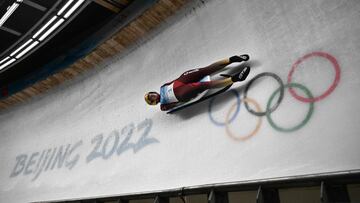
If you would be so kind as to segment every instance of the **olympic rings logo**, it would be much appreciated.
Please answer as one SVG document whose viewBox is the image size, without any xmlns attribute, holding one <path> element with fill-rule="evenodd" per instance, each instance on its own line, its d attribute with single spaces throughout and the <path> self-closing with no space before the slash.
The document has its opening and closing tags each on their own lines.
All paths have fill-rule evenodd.
<svg viewBox="0 0 360 203">
<path fill-rule="evenodd" d="M 276 74 L 269 72 L 260 73 L 253 78 L 246 84 L 243 95 L 241 100 L 239 93 L 235 90 L 228 91 L 235 96 L 237 102 L 233 103 L 228 111 L 227 111 L 224 122 L 217 121 L 212 115 L 212 106 L 217 97 L 215 97 L 210 100 L 208 109 L 211 122 L 220 127 L 225 127 L 226 134 L 231 138 L 238 141 L 244 141 L 254 136 L 259 132 L 262 122 L 262 118 L 265 116 L 271 127 L 276 130 L 282 132 L 293 132 L 300 129 L 308 123 L 314 112 L 314 103 L 321 101 L 330 95 L 335 89 L 340 81 L 341 72 L 339 63 L 337 62 L 336 58 L 329 54 L 324 52 L 313 52 L 303 56 L 293 64 L 287 78 L 287 84 L 284 84 L 281 78 Z M 325 92 L 318 96 L 314 96 L 308 88 L 301 84 L 293 82 L 293 76 L 296 70 L 299 69 L 299 65 L 308 59 L 314 57 L 319 57 L 328 60 L 332 65 L 335 71 L 335 75 L 332 83 L 330 86 Z M 280 105 L 284 97 L 285 89 L 287 89 L 294 98 L 299 101 L 304 103 L 308 103 L 308 110 L 305 117 L 298 125 L 291 127 L 283 127 L 277 124 L 273 119 L 271 115 Z M 247 96 L 250 88 L 255 81 L 264 77 L 269 77 L 274 79 L 278 83 L 279 87 L 273 92 L 268 100 L 265 110 L 262 110 L 260 106 L 256 100 Z M 236 134 L 231 130 L 229 125 L 234 122 L 240 111 L 241 103 L 243 103 L 248 112 L 254 116 L 258 117 L 256 126 L 248 135 L 240 135 Z M 304 93 L 305 97 L 298 95 L 294 89 L 298 89 Z M 249 104 L 255 107 L 255 109 L 250 108 Z M 274 101 L 277 95 L 279 95 L 275 101 Z"/>
</svg>

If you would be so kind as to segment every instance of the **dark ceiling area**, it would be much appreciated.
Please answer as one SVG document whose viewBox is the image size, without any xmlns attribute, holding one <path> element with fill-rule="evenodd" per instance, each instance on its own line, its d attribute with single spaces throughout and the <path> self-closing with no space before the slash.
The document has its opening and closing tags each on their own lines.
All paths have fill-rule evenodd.
<svg viewBox="0 0 360 203">
<path fill-rule="evenodd" d="M 33 0 L 33 4 L 27 5 L 29 4 L 22 3 L 6 22 L 1 26 L 0 33 L 0 41 L 1 39 L 0 48 L 0 53 L 4 52 L 8 48 L 18 40 L 38 22 L 46 13 L 46 11 L 52 7 L 56 1 Z M 0 16 L 4 16 L 7 10 L 15 1 L 13 0 L 5 0 L 0 3 Z"/>
<path fill-rule="evenodd" d="M 12 67 L 0 73 L 0 85 L 6 85 L 15 81 L 19 81 L 40 70 L 44 66 L 60 56 L 66 55 L 67 52 L 73 48 L 79 45 L 89 36 L 112 19 L 115 15 L 115 13 L 103 7 L 96 3 L 92 2 L 83 10 L 64 28 L 36 51 Z M 18 8 L 10 20 L 6 21 L 5 26 L 17 31 L 17 32 L 24 33 L 33 26 L 32 24 L 37 23 L 45 12 L 43 12 L 30 6 L 24 5 Z M 7 49 L 16 41 L 21 37 L 2 30 L 0 30 L 0 53 Z M 55 2 L 57 1 L 43 0 L 33 0 L 31 1 L 47 8 L 53 7 L 50 2 Z M 7 0 L 2 3 L 0 8 L 2 15 L 6 12 L 6 7 L 12 4 L 15 0 Z"/>
<path fill-rule="evenodd" d="M 50 0 L 55 4 L 40 5 L 41 1 L 27 0 L 7 0 L 7 10 L 1 0 L 2 14 L 6 13 L 0 19 L 0 30 L 4 30 L 3 22 L 10 13 L 23 4 L 44 12 L 43 17 L 30 30 L 20 34 L 20 38 L 5 51 L 0 54 L 0 110 L 8 108 L 44 93 L 57 86 L 95 68 L 106 60 L 117 55 L 125 53 L 139 41 L 152 32 L 169 17 L 182 8 L 189 1 L 183 0 Z M 0 44 L 6 40 L 0 39 Z"/>
</svg>

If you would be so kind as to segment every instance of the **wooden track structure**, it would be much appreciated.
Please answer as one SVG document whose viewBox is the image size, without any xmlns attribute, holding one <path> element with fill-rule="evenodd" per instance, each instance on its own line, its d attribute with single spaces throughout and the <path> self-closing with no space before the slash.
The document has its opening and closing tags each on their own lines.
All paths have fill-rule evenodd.
<svg viewBox="0 0 360 203">
<path fill-rule="evenodd" d="M 78 60 L 68 67 L 50 76 L 45 79 L 34 84 L 4 99 L 0 100 L 0 110 L 6 109 L 17 104 L 22 103 L 37 95 L 41 94 L 68 80 L 70 80 L 88 70 L 94 68 L 104 60 L 114 56 L 127 50 L 132 45 L 148 34 L 163 22 L 191 0 L 159 0 L 159 1 L 111 37 L 101 44 L 93 51 L 86 56 Z M 122 5 L 122 7 L 115 7 L 104 0 L 96 0 L 95 2 L 117 13 L 130 4 L 132 0 L 113 0 L 111 1 Z"/>
</svg>

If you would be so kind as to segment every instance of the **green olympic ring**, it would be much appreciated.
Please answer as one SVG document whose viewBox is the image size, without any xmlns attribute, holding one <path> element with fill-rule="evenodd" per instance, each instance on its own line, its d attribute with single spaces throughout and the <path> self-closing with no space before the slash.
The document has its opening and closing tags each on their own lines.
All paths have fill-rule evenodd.
<svg viewBox="0 0 360 203">
<path fill-rule="evenodd" d="M 292 132 L 297 130 L 303 127 L 310 119 L 313 113 L 314 109 L 314 102 L 310 102 L 309 104 L 309 108 L 306 116 L 301 122 L 301 123 L 293 127 L 289 128 L 285 128 L 281 127 L 276 124 L 275 123 L 271 117 L 271 113 L 272 112 L 268 111 L 269 113 L 266 114 L 267 119 L 270 125 L 275 129 L 282 132 Z M 284 88 L 298 88 L 304 92 L 310 100 L 314 98 L 312 94 L 309 89 L 302 85 L 297 83 L 290 83 L 285 85 L 284 84 Z M 271 108 L 271 104 L 276 95 L 281 91 L 281 87 L 280 87 L 273 93 L 268 101 L 267 106 L 267 110 Z"/>
</svg>

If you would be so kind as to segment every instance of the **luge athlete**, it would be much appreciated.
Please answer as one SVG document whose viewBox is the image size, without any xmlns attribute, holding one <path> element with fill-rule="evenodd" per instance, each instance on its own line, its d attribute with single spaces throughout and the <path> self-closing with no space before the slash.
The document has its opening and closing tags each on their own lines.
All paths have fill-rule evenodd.
<svg viewBox="0 0 360 203">
<path fill-rule="evenodd" d="M 162 111 L 166 111 L 171 109 L 184 103 L 189 101 L 205 90 L 224 87 L 232 84 L 232 83 L 245 80 L 248 75 L 250 71 L 250 67 L 244 67 L 241 71 L 234 75 L 224 79 L 211 81 L 200 81 L 205 77 L 210 75 L 224 68 L 228 65 L 235 62 L 241 62 L 249 60 L 249 56 L 246 54 L 241 55 L 236 55 L 226 59 L 218 61 L 208 66 L 203 68 L 193 69 L 185 72 L 178 78 L 161 86 L 160 90 L 160 94 L 156 92 L 149 92 L 145 94 L 145 101 L 150 105 L 156 105 L 160 103 L 160 107 Z"/>
</svg>

